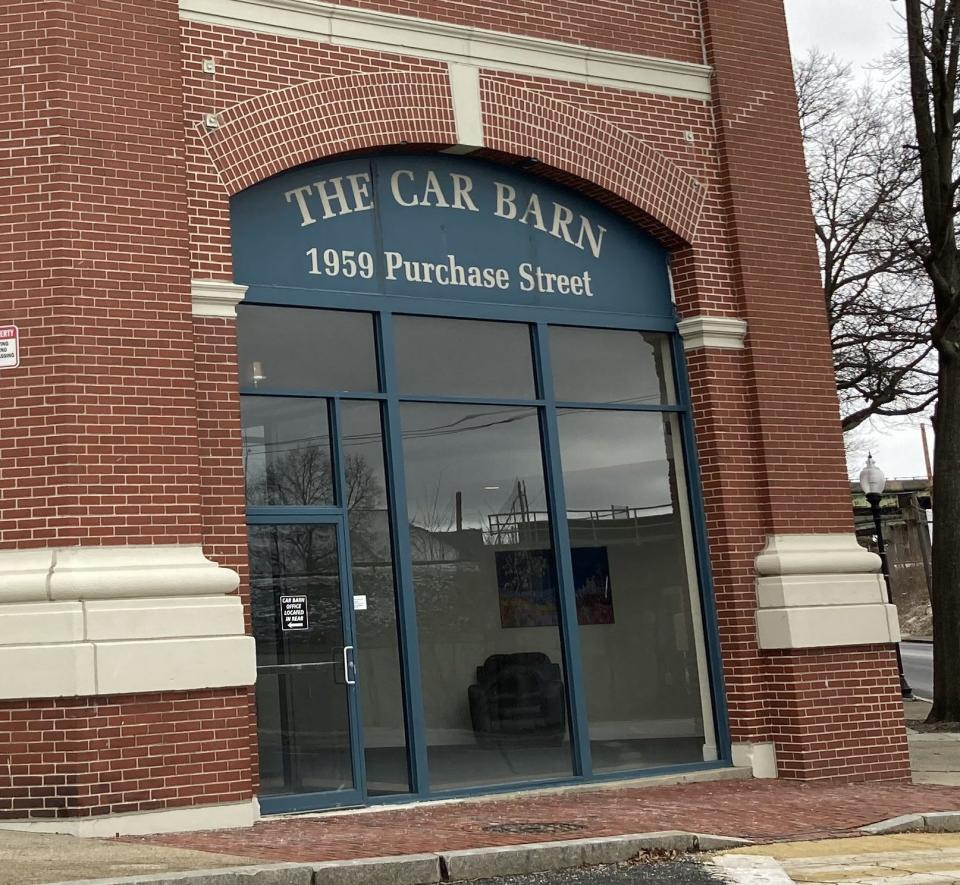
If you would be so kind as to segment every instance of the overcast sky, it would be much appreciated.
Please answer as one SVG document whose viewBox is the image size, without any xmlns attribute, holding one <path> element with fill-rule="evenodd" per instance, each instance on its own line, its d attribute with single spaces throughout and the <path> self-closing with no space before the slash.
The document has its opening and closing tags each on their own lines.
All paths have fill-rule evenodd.
<svg viewBox="0 0 960 885">
<path fill-rule="evenodd" d="M 793 53 L 798 56 L 810 48 L 815 47 L 861 67 L 887 52 L 903 45 L 903 39 L 898 32 L 902 22 L 902 0 L 784 0 Z"/>
<path fill-rule="evenodd" d="M 871 63 L 890 51 L 902 49 L 905 41 L 900 32 L 902 25 L 902 0 L 785 0 L 793 56 L 798 58 L 811 48 L 817 48 L 851 64 L 866 76 Z M 874 422 L 848 436 L 848 466 L 852 476 L 858 475 L 869 449 L 874 456 L 888 477 L 925 476 L 925 471 L 918 419 L 901 419 L 894 421 Z"/>
</svg>

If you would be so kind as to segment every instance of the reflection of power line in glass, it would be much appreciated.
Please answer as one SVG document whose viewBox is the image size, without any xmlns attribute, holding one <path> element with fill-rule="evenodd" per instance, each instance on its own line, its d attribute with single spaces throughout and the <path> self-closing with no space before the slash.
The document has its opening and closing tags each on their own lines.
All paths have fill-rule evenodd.
<svg viewBox="0 0 960 885">
<path fill-rule="evenodd" d="M 537 410 L 520 406 L 464 415 L 454 421 L 416 429 L 406 429 L 401 432 L 404 439 L 418 439 L 442 436 L 485 429 L 536 417 Z M 288 448 L 329 445 L 329 436 L 312 435 L 269 442 L 254 442 L 245 440 L 245 446 L 252 454 L 261 451 L 283 451 Z M 563 410 L 561 416 L 586 413 L 601 405 L 637 405 L 660 401 L 655 394 L 613 400 L 594 406 L 578 404 L 578 408 L 568 408 L 558 404 Z M 343 447 L 368 445 L 372 443 L 380 444 L 382 432 L 378 429 L 367 433 L 344 434 L 341 438 Z M 508 417 L 477 423 L 469 423 L 488 418 L 494 418 L 500 414 Z M 456 403 L 443 403 L 440 405 L 456 405 Z"/>
</svg>

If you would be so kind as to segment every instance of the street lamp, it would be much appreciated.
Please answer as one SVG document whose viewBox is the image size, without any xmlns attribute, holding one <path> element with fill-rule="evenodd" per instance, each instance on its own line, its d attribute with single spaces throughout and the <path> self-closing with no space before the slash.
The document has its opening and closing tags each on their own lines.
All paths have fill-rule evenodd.
<svg viewBox="0 0 960 885">
<path fill-rule="evenodd" d="M 889 603 L 893 604 L 888 560 L 882 530 L 880 507 L 881 496 L 885 486 L 886 478 L 883 472 L 872 459 L 872 454 L 868 454 L 866 465 L 860 474 L 859 480 L 861 488 L 869 502 L 876 532 L 878 552 L 881 560 L 881 568 L 885 583 Z M 912 699 L 914 694 L 906 679 L 903 668 L 899 641 L 896 646 L 897 663 L 902 697 Z"/>
</svg>

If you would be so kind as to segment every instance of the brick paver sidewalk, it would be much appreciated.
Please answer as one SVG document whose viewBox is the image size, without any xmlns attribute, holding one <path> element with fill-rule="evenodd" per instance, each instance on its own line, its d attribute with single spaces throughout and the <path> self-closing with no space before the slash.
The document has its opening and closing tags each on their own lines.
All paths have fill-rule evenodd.
<svg viewBox="0 0 960 885">
<path fill-rule="evenodd" d="M 901 784 L 808 784 L 779 781 L 734 781 L 647 788 L 637 787 L 540 793 L 506 799 L 436 804 L 359 813 L 266 819 L 249 829 L 200 832 L 147 837 L 140 841 L 264 859 L 271 862 L 337 860 L 664 830 L 683 830 L 765 840 L 829 838 L 847 834 L 861 826 L 906 813 L 960 810 L 960 787 Z"/>
</svg>

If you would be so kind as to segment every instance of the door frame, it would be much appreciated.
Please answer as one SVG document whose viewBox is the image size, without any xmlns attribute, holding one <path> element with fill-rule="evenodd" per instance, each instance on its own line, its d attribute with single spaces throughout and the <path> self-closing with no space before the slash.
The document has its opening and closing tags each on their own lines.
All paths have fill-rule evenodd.
<svg viewBox="0 0 960 885">
<path fill-rule="evenodd" d="M 354 787 L 346 790 L 322 791 L 266 796 L 260 793 L 258 800 L 262 811 L 268 814 L 362 806 L 367 803 L 362 724 L 358 688 L 356 623 L 355 619 L 349 541 L 345 515 L 340 507 L 299 507 L 278 506 L 247 508 L 246 525 L 333 525 L 336 530 L 342 637 L 344 641 L 343 653 L 351 768 Z M 334 453 L 337 488 L 341 489 L 343 461 Z M 331 437 L 335 427 L 331 421 Z M 336 410 L 328 404 L 331 414 Z M 353 682 L 348 680 L 352 670 Z"/>
</svg>

